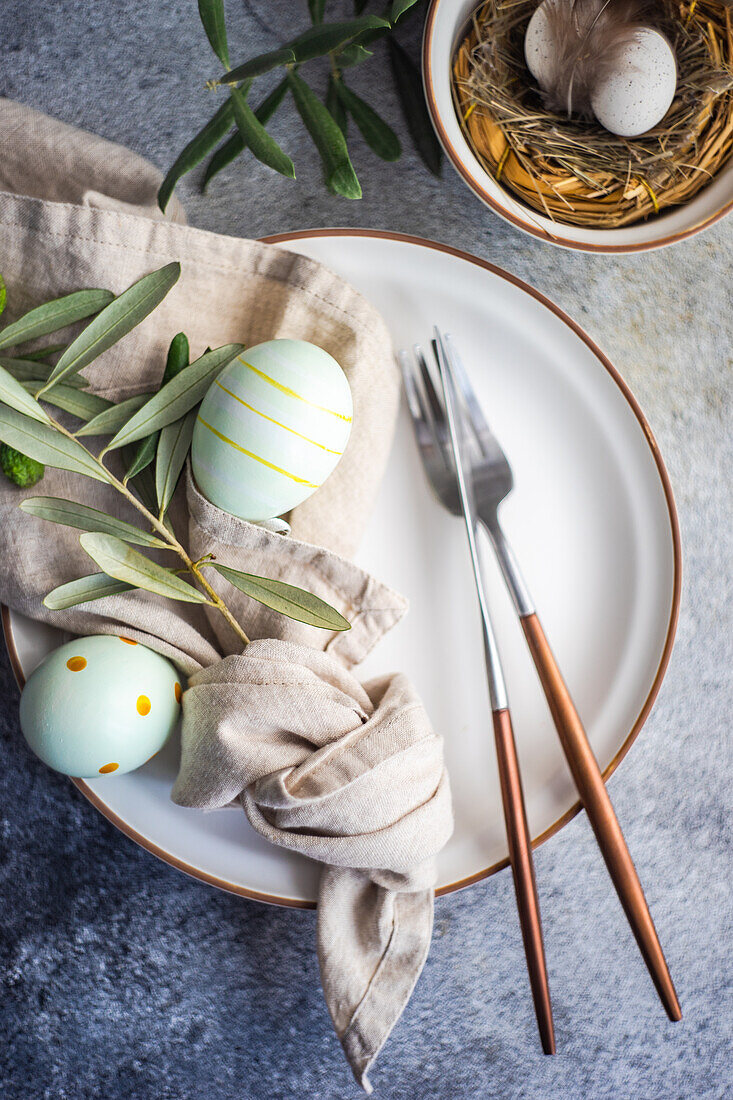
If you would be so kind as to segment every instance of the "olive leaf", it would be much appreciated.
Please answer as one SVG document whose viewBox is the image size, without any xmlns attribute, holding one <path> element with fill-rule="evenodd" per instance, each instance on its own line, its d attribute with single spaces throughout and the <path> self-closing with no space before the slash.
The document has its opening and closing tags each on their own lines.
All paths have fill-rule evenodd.
<svg viewBox="0 0 733 1100">
<path fill-rule="evenodd" d="M 0 348 L 18 345 L 58 330 L 98 312 L 109 304 L 115 297 L 110 291 L 100 289 L 78 291 L 38 306 L 0 332 Z"/>
<path fill-rule="evenodd" d="M 247 80 L 264 74 L 277 67 L 295 63 L 296 59 L 292 49 L 286 46 L 258 56 L 232 70 L 220 83 L 234 83 Z"/>
<path fill-rule="evenodd" d="M 61 498 L 45 496 L 35 496 L 27 498 L 21 502 L 20 507 L 24 512 L 57 524 L 92 532 L 106 533 L 136 545 L 161 548 L 166 548 L 167 544 L 157 536 L 139 529 L 133 525 L 88 506 Z"/>
<path fill-rule="evenodd" d="M 0 359 L 0 366 L 13 376 L 17 381 L 29 381 L 34 380 L 40 382 L 44 380 L 44 367 L 36 362 L 28 359 L 12 358 L 2 356 Z"/>
<path fill-rule="evenodd" d="M 236 123 L 243 141 L 258 160 L 288 178 L 295 178 L 294 164 L 257 118 L 243 94 L 238 88 L 234 87 L 230 92 Z"/>
<path fill-rule="evenodd" d="M 223 0 L 198 0 L 198 7 L 200 17 L 213 51 L 228 70 L 230 66 L 223 4 Z"/>
<path fill-rule="evenodd" d="M 79 335 L 66 349 L 52 371 L 44 389 L 81 370 L 133 329 L 159 305 L 180 276 L 180 264 L 175 261 L 141 278 L 112 301 L 85 327 Z"/>
<path fill-rule="evenodd" d="M 105 482 L 109 480 L 104 470 L 80 444 L 57 431 L 51 426 L 37 422 L 4 405 L 0 405 L 0 440 L 31 458 L 46 465 L 79 473 L 99 481 Z"/>
<path fill-rule="evenodd" d="M 6 287 L 1 274 L 0 276 L 0 315 L 2 314 L 5 308 L 7 295 L 6 292 Z"/>
<path fill-rule="evenodd" d="M 327 88 L 326 100 L 325 102 L 327 110 L 329 111 L 345 138 L 347 137 L 348 127 L 348 115 L 338 94 L 337 88 L 341 80 L 330 73 Z"/>
<path fill-rule="evenodd" d="M 72 414 L 83 421 L 87 421 L 112 407 L 112 403 L 96 395 L 86 392 L 80 388 L 63 384 L 59 384 L 43 394 L 43 401 Z M 27 381 L 22 384 L 30 393 L 37 394 L 43 389 L 45 383 L 41 381 Z"/>
<path fill-rule="evenodd" d="M 327 184 L 332 191 L 351 199 L 359 199 L 362 194 L 360 185 L 350 161 L 344 135 L 328 110 L 306 83 L 291 70 L 288 77 L 296 107 L 318 150 L 322 161 Z"/>
<path fill-rule="evenodd" d="M 337 65 L 339 69 L 353 67 L 365 61 L 373 55 L 373 51 L 366 49 L 365 46 L 358 42 L 354 42 L 346 47 L 337 54 Z"/>
<path fill-rule="evenodd" d="M 216 563 L 211 563 L 211 567 L 237 588 L 258 602 L 292 619 L 321 628 L 338 631 L 350 629 L 350 623 L 336 610 L 320 598 L 302 589 L 284 582 L 250 574 Z"/>
<path fill-rule="evenodd" d="M 32 361 L 41 361 L 45 360 L 52 355 L 64 349 L 67 346 L 64 344 L 58 344 L 54 345 L 50 345 L 28 352 L 23 352 L 23 358 Z M 114 296 L 110 295 L 110 299 Z"/>
<path fill-rule="evenodd" d="M 255 109 L 255 114 L 258 120 L 264 125 L 267 123 L 277 110 L 283 101 L 288 89 L 288 83 L 286 79 L 282 79 L 275 87 Z"/>
<path fill-rule="evenodd" d="M 418 153 L 425 164 L 434 175 L 439 176 L 442 159 L 442 150 L 432 126 L 425 102 L 420 72 L 404 49 L 391 37 L 389 43 L 390 60 L 397 93 L 400 100 L 409 132 Z"/>
<path fill-rule="evenodd" d="M 394 23 L 398 21 L 402 15 L 415 5 L 419 0 L 393 0 L 389 17 L 391 22 Z"/>
<path fill-rule="evenodd" d="M 152 561 L 113 535 L 90 532 L 80 535 L 80 543 L 85 551 L 105 573 L 117 580 L 172 599 L 195 603 L 208 603 L 206 596 L 172 571 Z"/>
<path fill-rule="evenodd" d="M 138 446 L 124 476 L 124 483 L 136 477 L 151 464 L 156 455 L 159 433 L 156 432 L 145 437 L 139 441 Z M 154 501 L 152 496 L 151 498 L 154 507 Z"/>
<path fill-rule="evenodd" d="M 190 447 L 197 414 L 195 407 L 182 419 L 163 428 L 160 433 L 156 459 L 156 492 L 160 517 L 164 516 L 167 511 L 175 490 Z"/>
<path fill-rule="evenodd" d="M 158 206 L 164 212 L 179 179 L 199 164 L 218 144 L 227 134 L 234 124 L 233 106 L 228 98 L 214 115 L 184 148 L 165 177 L 158 191 Z"/>
<path fill-rule="evenodd" d="M 313 23 L 316 24 L 321 23 L 323 19 L 325 7 L 325 0 L 308 0 L 309 12 Z"/>
<path fill-rule="evenodd" d="M 365 15 L 351 20 L 317 25 L 307 30 L 287 44 L 292 52 L 297 63 L 302 63 L 338 49 L 365 31 L 389 29 L 390 25 L 389 21 L 381 17 L 373 15 Z"/>
<path fill-rule="evenodd" d="M 344 107 L 350 114 L 367 144 L 382 160 L 391 161 L 397 160 L 401 154 L 401 147 L 398 137 L 389 125 L 362 99 L 341 81 L 335 82 L 337 94 Z"/>
<path fill-rule="evenodd" d="M 127 399 L 117 404 L 105 403 L 106 407 L 93 416 L 80 428 L 74 433 L 77 437 L 112 434 L 119 430 L 129 419 L 151 397 L 150 393 L 146 392 Z M 57 386 L 43 397 L 50 401 L 62 387 Z"/>
<path fill-rule="evenodd" d="M 45 424 L 50 422 L 49 416 L 20 382 L 13 377 L 5 368 L 0 366 L 0 401 L 31 418 Z"/>
<path fill-rule="evenodd" d="M 105 449 L 104 453 L 140 439 L 179 419 L 200 402 L 213 380 L 245 348 L 240 344 L 230 344 L 206 353 L 164 385 L 117 433 Z"/>
<path fill-rule="evenodd" d="M 165 384 L 189 365 L 190 355 L 190 350 L 188 338 L 184 332 L 180 332 L 173 337 L 169 346 L 164 372 L 161 384 Z"/>
<path fill-rule="evenodd" d="M 112 578 L 103 572 L 92 574 L 58 586 L 46 595 L 42 603 L 51 610 L 64 610 L 79 604 L 96 600 L 134 588 L 135 586 Z"/>
<path fill-rule="evenodd" d="M 221 83 L 232 83 L 261 75 L 276 67 L 304 62 L 322 56 L 343 46 L 364 31 L 389 28 L 389 21 L 374 15 L 366 15 L 355 19 L 327 24 L 320 23 L 310 28 L 278 49 L 259 56 L 234 68 Z"/>
<path fill-rule="evenodd" d="M 207 165 L 202 183 L 202 191 L 205 191 L 211 179 L 243 152 L 246 146 L 241 134 L 238 130 L 222 147 L 215 152 Z M 254 111 L 255 117 L 264 126 L 276 112 L 288 91 L 288 81 L 284 78 Z"/>
<path fill-rule="evenodd" d="M 0 365 L 17 380 L 21 382 L 37 382 L 39 387 L 47 378 L 52 368 L 48 364 L 27 358 L 11 358 L 4 356 L 0 356 Z M 65 385 L 80 389 L 86 388 L 89 382 L 81 376 L 76 376 L 68 379 Z"/>
<path fill-rule="evenodd" d="M 245 150 L 245 144 L 239 132 L 233 135 L 213 154 L 206 167 L 201 185 L 201 192 L 205 193 L 212 178 L 225 168 Z"/>
<path fill-rule="evenodd" d="M 123 453 L 127 468 L 124 478 L 125 483 L 139 476 L 155 458 L 160 433 L 156 431 L 138 441 L 137 447 L 132 455 Z M 169 346 L 164 372 L 161 385 L 164 385 L 189 365 L 190 353 L 189 342 L 184 332 L 180 332 L 173 337 Z M 134 486 L 147 498 L 142 502 L 155 512 L 156 498 L 153 481 L 147 480 L 143 486 L 139 483 Z"/>
</svg>

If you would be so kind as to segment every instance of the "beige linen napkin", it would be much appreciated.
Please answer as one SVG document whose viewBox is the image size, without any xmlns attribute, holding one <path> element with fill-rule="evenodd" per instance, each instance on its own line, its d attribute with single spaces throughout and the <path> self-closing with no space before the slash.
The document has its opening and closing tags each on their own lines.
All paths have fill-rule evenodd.
<svg viewBox="0 0 733 1100">
<path fill-rule="evenodd" d="M 183 754 L 173 797 L 178 804 L 216 809 L 239 797 L 252 826 L 268 840 L 325 864 L 319 887 L 318 952 L 323 987 L 331 1017 L 355 1076 L 367 1091 L 372 1091 L 366 1074 L 407 1002 L 427 955 L 432 934 L 434 858 L 452 833 L 450 794 L 441 744 L 409 679 L 399 674 L 362 685 L 331 656 L 290 642 L 264 640 L 252 642 L 241 656 L 231 656 L 193 676 L 184 695 Z"/>
<path fill-rule="evenodd" d="M 323 863 L 319 897 L 318 945 L 324 991 L 332 1019 L 357 1078 L 369 1090 L 366 1073 L 409 997 L 430 946 L 435 855 L 449 837 L 453 822 L 441 746 L 410 683 L 400 674 L 361 686 L 351 671 L 405 612 L 406 601 L 346 559 L 360 538 L 386 463 L 398 399 L 398 382 L 388 333 L 379 315 L 359 294 L 320 264 L 275 247 L 187 228 L 179 206 L 174 223 L 160 219 L 154 202 L 161 174 L 130 152 L 0 98 L 0 271 L 7 282 L 9 318 L 39 302 L 91 285 L 119 292 L 143 274 L 174 259 L 182 263 L 181 279 L 151 317 L 86 370 L 93 391 L 116 400 L 157 385 L 170 338 L 183 328 L 196 356 L 208 345 L 289 337 L 313 340 L 334 355 L 348 375 L 354 398 L 354 428 L 345 455 L 322 489 L 290 515 L 293 537 L 283 537 L 222 512 L 201 496 L 188 472 L 170 512 L 177 532 L 188 526 L 189 548 L 196 557 L 213 551 L 220 562 L 306 587 L 339 609 L 352 623 L 351 631 L 333 634 L 287 620 L 256 603 L 219 577 L 215 583 L 253 641 L 244 653 L 229 627 L 212 610 L 133 591 L 55 613 L 43 608 L 42 597 L 54 586 L 95 570 L 72 529 L 51 526 L 17 509 L 20 499 L 37 494 L 73 498 L 136 523 L 137 513 L 108 486 L 51 468 L 30 495 L 0 478 L 0 598 L 13 608 L 78 634 L 121 632 L 169 656 L 190 679 L 183 697 L 182 762 L 173 797 L 185 805 L 209 809 L 239 798 L 252 826 L 273 842 Z"/>
</svg>

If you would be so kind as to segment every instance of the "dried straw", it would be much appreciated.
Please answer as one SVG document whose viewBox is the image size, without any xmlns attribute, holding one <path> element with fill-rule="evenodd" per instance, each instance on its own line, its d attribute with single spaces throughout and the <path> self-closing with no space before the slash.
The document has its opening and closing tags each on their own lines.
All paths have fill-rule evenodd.
<svg viewBox="0 0 733 1100">
<path fill-rule="evenodd" d="M 698 193 L 727 162 L 733 151 L 733 10 L 717 0 L 659 0 L 660 16 L 655 24 L 671 41 L 678 60 L 679 81 L 674 102 L 658 127 L 635 139 L 616 137 L 597 124 L 547 112 L 524 59 L 524 33 L 538 0 L 486 0 L 474 14 L 467 34 L 456 53 L 453 70 L 453 91 L 457 114 L 476 157 L 493 178 L 512 190 L 531 207 L 557 222 L 596 227 L 620 227 L 651 217 L 668 207 L 685 203 Z"/>
</svg>

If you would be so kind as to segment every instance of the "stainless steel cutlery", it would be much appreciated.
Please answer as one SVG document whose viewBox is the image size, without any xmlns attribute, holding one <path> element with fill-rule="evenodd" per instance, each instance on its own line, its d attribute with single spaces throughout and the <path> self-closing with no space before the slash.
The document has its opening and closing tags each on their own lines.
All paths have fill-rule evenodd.
<svg viewBox="0 0 733 1100">
<path fill-rule="evenodd" d="M 681 1019 L 681 1009 L 644 894 L 587 735 L 548 643 L 520 568 L 499 521 L 499 505 L 513 489 L 512 470 L 485 418 L 453 340 L 435 328 L 432 346 L 435 369 L 417 345 L 412 360 L 406 351 L 399 353 L 406 394 L 417 443 L 428 480 L 440 503 L 451 512 L 465 518 L 482 619 L 498 761 L 508 841 L 526 956 L 543 1048 L 547 1054 L 555 1050 L 539 910 L 520 773 L 496 640 L 493 635 L 476 542 L 479 526 L 488 535 L 522 627 L 570 770 L 622 905 L 658 993 L 671 1021 Z"/>
</svg>

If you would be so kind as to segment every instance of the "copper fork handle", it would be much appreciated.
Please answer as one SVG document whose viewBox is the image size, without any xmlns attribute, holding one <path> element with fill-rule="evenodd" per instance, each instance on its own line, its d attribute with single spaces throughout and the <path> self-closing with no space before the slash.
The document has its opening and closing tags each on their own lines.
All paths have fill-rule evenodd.
<svg viewBox="0 0 733 1100">
<path fill-rule="evenodd" d="M 555 1054 L 555 1037 L 543 941 L 540 910 L 520 772 L 509 709 L 500 709 L 493 712 L 493 722 L 503 807 L 518 911 L 531 989 L 543 1051 L 547 1054 Z"/>
<path fill-rule="evenodd" d="M 534 662 L 571 772 L 617 893 L 660 998 L 670 1019 L 675 1022 L 681 1019 L 681 1008 L 637 872 L 626 844 L 601 772 L 581 721 L 556 662 L 536 612 L 519 618 Z"/>
</svg>

